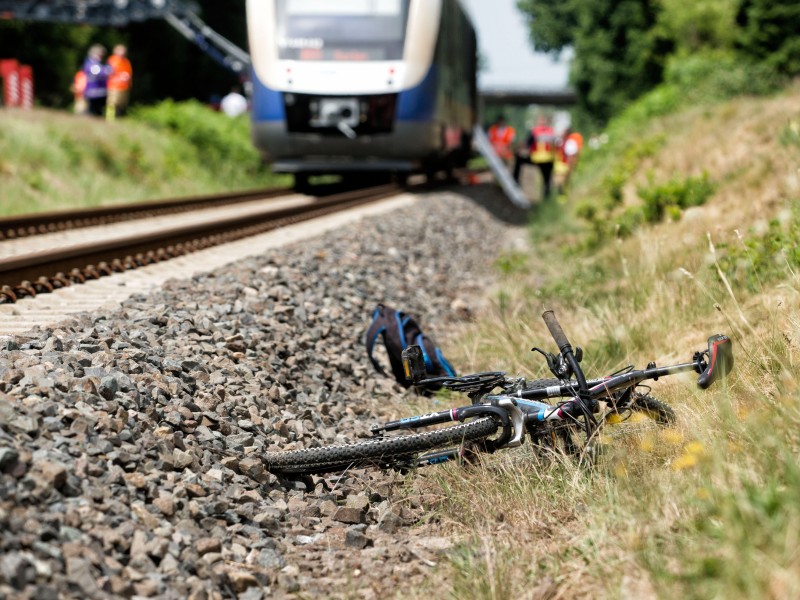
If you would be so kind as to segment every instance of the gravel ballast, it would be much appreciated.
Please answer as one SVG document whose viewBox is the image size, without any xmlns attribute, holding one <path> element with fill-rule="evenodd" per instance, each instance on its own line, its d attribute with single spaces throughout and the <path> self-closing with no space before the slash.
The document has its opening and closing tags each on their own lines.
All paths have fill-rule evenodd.
<svg viewBox="0 0 800 600">
<path fill-rule="evenodd" d="M 382 301 L 414 313 L 445 348 L 448 326 L 460 318 L 491 281 L 493 260 L 516 227 L 494 216 L 485 206 L 505 202 L 492 187 L 470 189 L 480 203 L 451 191 L 431 194 L 416 205 L 187 280 L 170 281 L 157 293 L 132 298 L 113 314 L 87 314 L 51 330 L 0 341 L 0 598 L 88 598 L 129 597 L 186 598 L 349 597 L 380 598 L 426 578 L 451 544 L 430 526 L 415 528 L 425 504 L 394 483 L 400 476 L 369 470 L 321 480 L 281 480 L 265 470 L 260 453 L 364 438 L 378 419 L 396 414 L 402 388 L 373 372 L 362 346 L 373 306 Z"/>
</svg>

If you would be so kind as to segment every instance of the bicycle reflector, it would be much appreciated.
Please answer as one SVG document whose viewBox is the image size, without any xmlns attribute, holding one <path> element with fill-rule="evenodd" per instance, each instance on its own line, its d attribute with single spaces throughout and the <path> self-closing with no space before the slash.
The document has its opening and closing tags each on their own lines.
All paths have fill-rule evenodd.
<svg viewBox="0 0 800 600">
<path fill-rule="evenodd" d="M 426 377 L 426 369 L 422 349 L 417 345 L 411 345 L 402 351 L 402 360 L 406 379 L 411 381 L 416 384 Z"/>
<path fill-rule="evenodd" d="M 733 367 L 734 362 L 733 358 L 732 343 L 729 337 L 721 334 L 711 336 L 708 340 L 708 363 L 697 379 L 697 385 L 702 389 L 706 389 L 718 379 L 727 375 Z"/>
</svg>

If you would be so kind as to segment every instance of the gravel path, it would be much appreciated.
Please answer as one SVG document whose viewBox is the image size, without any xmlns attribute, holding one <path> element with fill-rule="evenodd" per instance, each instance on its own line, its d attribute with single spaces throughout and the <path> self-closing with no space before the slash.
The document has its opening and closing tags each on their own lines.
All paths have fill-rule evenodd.
<svg viewBox="0 0 800 600">
<path fill-rule="evenodd" d="M 361 342 L 374 305 L 381 300 L 416 313 L 442 343 L 449 323 L 463 317 L 463 309 L 490 281 L 492 260 L 513 227 L 486 208 L 504 202 L 491 187 L 469 188 L 470 200 L 453 192 L 434 193 L 423 203 L 250 259 L 189 280 L 171 280 L 158 292 L 131 298 L 113 314 L 87 314 L 28 340 L 2 342 L 0 356 L 0 597 L 36 599 L 130 597 L 186 598 L 347 597 L 380 598 L 425 579 L 452 542 L 436 536 L 435 526 L 415 527 L 424 509 L 422 497 L 410 496 L 394 475 L 367 471 L 321 482 L 282 481 L 265 471 L 259 457 L 261 451 L 358 438 L 401 396 L 401 389 L 371 371 Z"/>
</svg>

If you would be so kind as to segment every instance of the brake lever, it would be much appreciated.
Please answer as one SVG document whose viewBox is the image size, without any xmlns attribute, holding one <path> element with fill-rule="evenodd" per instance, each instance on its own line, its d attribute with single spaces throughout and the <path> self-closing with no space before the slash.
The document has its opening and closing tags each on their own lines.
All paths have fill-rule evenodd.
<svg viewBox="0 0 800 600">
<path fill-rule="evenodd" d="M 540 353 L 544 356 L 550 370 L 553 375 L 560 379 L 567 379 L 563 362 L 560 358 L 553 354 L 545 351 L 535 346 L 532 351 Z"/>
</svg>

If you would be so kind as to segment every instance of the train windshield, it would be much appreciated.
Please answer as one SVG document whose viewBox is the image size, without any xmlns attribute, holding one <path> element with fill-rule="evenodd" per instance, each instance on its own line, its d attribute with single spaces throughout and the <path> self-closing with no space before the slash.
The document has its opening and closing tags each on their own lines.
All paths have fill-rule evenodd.
<svg viewBox="0 0 800 600">
<path fill-rule="evenodd" d="M 409 6 L 409 0 L 276 0 L 279 58 L 287 60 L 328 61 L 373 61 L 402 59 Z"/>
</svg>

